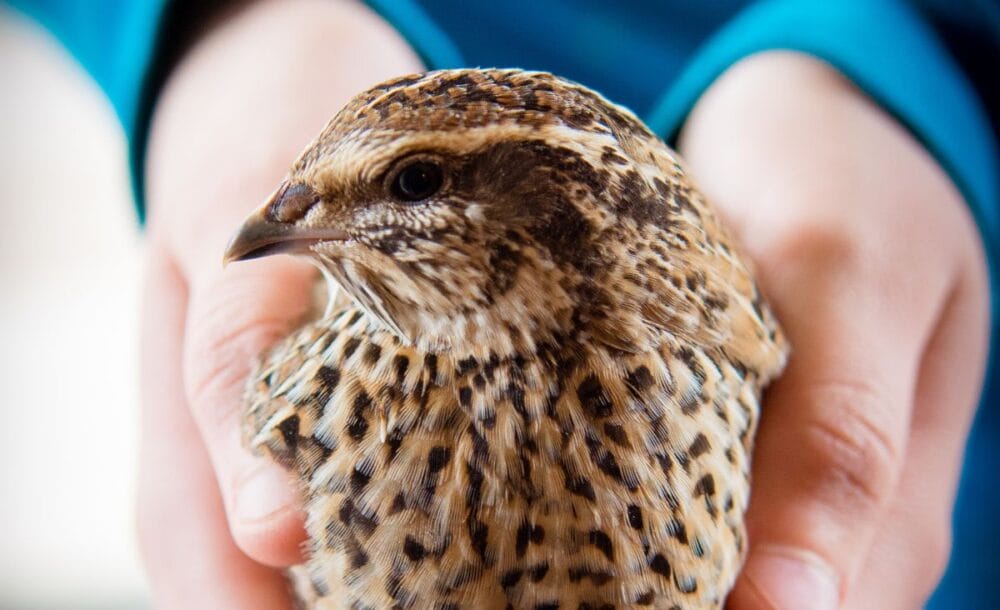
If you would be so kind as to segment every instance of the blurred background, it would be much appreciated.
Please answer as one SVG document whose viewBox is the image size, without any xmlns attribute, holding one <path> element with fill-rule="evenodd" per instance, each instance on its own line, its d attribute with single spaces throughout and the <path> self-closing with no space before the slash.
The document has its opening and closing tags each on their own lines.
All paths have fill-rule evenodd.
<svg viewBox="0 0 1000 610">
<path fill-rule="evenodd" d="M 0 210 L 0 410 L 0 609 L 130 610 L 150 607 L 136 550 L 133 505 L 138 420 L 137 359 L 138 303 L 143 252 L 128 185 L 124 138 L 107 99 L 67 53 L 38 25 L 0 4 Z"/>
</svg>

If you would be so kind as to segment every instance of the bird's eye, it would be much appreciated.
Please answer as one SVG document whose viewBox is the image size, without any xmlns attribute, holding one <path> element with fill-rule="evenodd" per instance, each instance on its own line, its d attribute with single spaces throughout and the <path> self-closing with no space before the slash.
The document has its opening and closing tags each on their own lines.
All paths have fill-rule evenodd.
<svg viewBox="0 0 1000 610">
<path fill-rule="evenodd" d="M 396 176 L 392 184 L 393 195 L 400 200 L 414 202 L 425 199 L 435 194 L 441 187 L 443 180 L 443 173 L 441 168 L 436 164 L 426 161 L 417 161 L 402 168 Z"/>
</svg>

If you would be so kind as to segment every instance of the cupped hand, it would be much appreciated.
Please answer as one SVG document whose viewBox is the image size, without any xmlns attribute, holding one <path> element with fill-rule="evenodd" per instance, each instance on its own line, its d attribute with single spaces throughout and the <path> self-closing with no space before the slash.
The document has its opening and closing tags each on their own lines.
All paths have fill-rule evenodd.
<svg viewBox="0 0 1000 610">
<path fill-rule="evenodd" d="M 222 272 L 222 255 L 228 238 L 243 218 L 277 187 L 291 162 L 334 113 L 356 92 L 389 77 L 421 70 L 419 61 L 394 31 L 360 5 L 313 0 L 254 2 L 204 36 L 174 72 L 155 111 L 147 165 L 149 213 L 147 282 L 143 320 L 142 369 L 143 411 L 138 523 L 141 548 L 157 604 L 166 608 L 205 608 L 276 609 L 290 607 L 286 583 L 275 568 L 299 561 L 304 531 L 297 493 L 281 468 L 244 450 L 240 437 L 244 387 L 254 360 L 309 310 L 314 276 L 311 266 L 285 257 L 236 265 Z"/>
<path fill-rule="evenodd" d="M 682 134 L 680 148 L 695 179 L 732 228 L 757 267 L 760 282 L 788 336 L 793 352 L 786 372 L 766 395 L 754 454 L 752 498 L 748 515 L 750 558 L 727 604 L 732 608 L 892 609 L 921 607 L 940 579 L 948 558 L 951 515 L 966 437 L 980 390 L 988 342 L 988 294 L 984 257 L 979 235 L 963 199 L 943 171 L 911 135 L 828 65 L 789 51 L 755 55 L 729 69 L 698 102 Z"/>
</svg>

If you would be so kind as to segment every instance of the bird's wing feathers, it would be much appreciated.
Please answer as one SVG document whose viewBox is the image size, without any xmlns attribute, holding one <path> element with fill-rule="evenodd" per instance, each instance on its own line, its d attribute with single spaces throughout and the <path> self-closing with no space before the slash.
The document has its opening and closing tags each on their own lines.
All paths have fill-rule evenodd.
<svg viewBox="0 0 1000 610">
<path fill-rule="evenodd" d="M 642 275 L 649 284 L 648 298 L 639 304 L 639 312 L 647 324 L 664 330 L 693 345 L 707 349 L 720 348 L 729 359 L 756 373 L 758 383 L 765 384 L 783 368 L 787 357 L 788 346 L 753 277 L 752 265 L 709 206 L 679 161 L 657 140 L 648 156 L 651 175 L 667 177 L 668 188 L 658 189 L 671 219 L 669 228 L 656 234 L 647 249 L 659 262 L 644 267 Z"/>
</svg>

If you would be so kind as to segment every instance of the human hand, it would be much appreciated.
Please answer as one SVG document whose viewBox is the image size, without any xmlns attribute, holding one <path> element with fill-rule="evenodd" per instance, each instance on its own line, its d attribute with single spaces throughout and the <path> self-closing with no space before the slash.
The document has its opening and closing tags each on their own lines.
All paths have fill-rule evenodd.
<svg viewBox="0 0 1000 610">
<path fill-rule="evenodd" d="M 906 131 L 830 67 L 805 55 L 774 51 L 751 57 L 731 68 L 701 97 L 687 123 L 679 146 L 697 183 L 720 211 L 758 267 L 758 278 L 793 347 L 789 367 L 765 397 L 754 457 L 752 499 L 747 517 L 750 549 L 749 559 L 727 605 L 733 608 L 921 608 L 944 572 L 950 543 L 950 518 L 966 439 L 984 371 L 989 326 L 987 276 L 980 237 L 963 199 L 938 165 Z"/>
<path fill-rule="evenodd" d="M 310 308 L 313 267 L 285 256 L 221 270 L 222 252 L 231 231 L 279 184 L 290 163 L 333 114 L 356 92 L 389 77 L 421 70 L 419 62 L 395 31 L 360 5 L 317 0 L 254 2 L 201 40 L 172 75 L 155 112 L 148 157 L 148 263 L 143 322 L 142 369 L 143 409 L 138 521 L 141 549 L 158 606 L 169 608 L 290 608 L 286 582 L 276 567 L 298 562 L 304 533 L 298 497 L 282 469 L 264 458 L 255 458 L 242 447 L 240 437 L 244 387 L 254 360 Z"/>
</svg>

